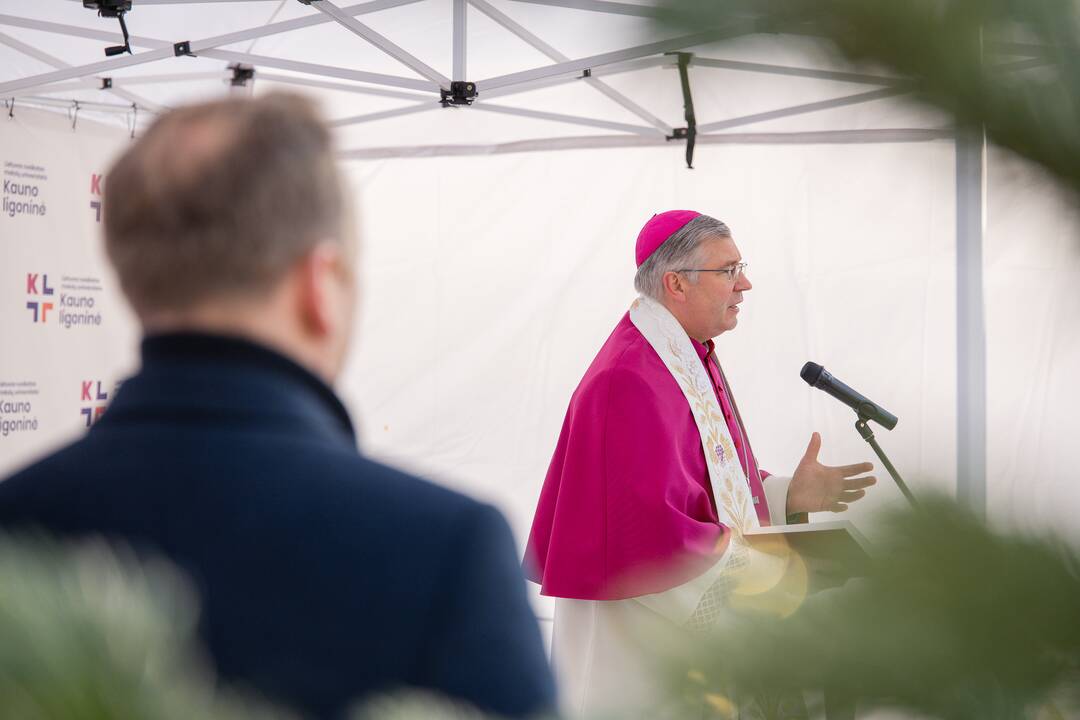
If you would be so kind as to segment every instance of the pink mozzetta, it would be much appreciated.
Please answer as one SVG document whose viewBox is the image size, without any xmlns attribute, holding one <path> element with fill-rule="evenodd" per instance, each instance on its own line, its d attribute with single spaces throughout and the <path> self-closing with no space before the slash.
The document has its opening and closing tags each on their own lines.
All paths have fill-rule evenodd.
<svg viewBox="0 0 1080 720">
<path fill-rule="evenodd" d="M 538 502 L 525 555 L 527 577 L 540 584 L 543 595 L 592 600 L 616 600 L 668 590 L 697 576 L 717 561 L 730 535 L 716 512 L 699 431 L 684 394 L 655 351 L 626 314 L 603 346 L 573 395 Z M 761 524 L 769 524 L 768 509 L 754 458 L 744 446 L 718 370 L 709 370 L 744 470 L 751 476 L 750 489 Z M 704 345 L 698 351 L 705 358 Z"/>
<path fill-rule="evenodd" d="M 699 212 L 688 210 L 671 210 L 662 213 L 656 214 L 643 226 L 636 240 L 636 263 L 639 268 L 651 254 L 673 234 L 699 215 Z"/>
</svg>

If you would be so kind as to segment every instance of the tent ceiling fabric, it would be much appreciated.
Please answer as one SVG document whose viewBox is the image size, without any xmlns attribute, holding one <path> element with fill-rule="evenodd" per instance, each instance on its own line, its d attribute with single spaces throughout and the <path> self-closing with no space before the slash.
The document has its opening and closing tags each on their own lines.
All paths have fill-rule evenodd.
<svg viewBox="0 0 1080 720">
<path fill-rule="evenodd" d="M 146 123 L 162 108 L 229 92 L 230 66 L 238 62 L 255 66 L 250 92 L 292 87 L 317 96 L 335 125 L 344 158 L 509 152 L 566 147 L 626 147 L 666 144 L 674 128 L 684 127 L 683 99 L 673 51 L 693 52 L 690 78 L 701 143 L 732 141 L 711 135 L 755 133 L 759 141 L 814 141 L 801 133 L 830 133 L 828 141 L 875 142 L 893 142 L 896 130 L 931 132 L 920 140 L 942 137 L 949 124 L 946 118 L 907 99 L 904 81 L 884 74 L 857 74 L 839 65 L 826 47 L 813 38 L 753 34 L 748 23 L 737 22 L 714 31 L 692 35 L 656 31 L 646 4 L 547 0 L 374 0 L 358 4 L 316 0 L 309 6 L 295 0 L 136 0 L 127 18 L 134 54 L 105 59 L 103 48 L 121 41 L 116 21 L 99 17 L 73 0 L 7 6 L 16 12 L 0 15 L 0 98 L 10 102 L 64 107 L 78 101 L 86 114 L 112 112 L 113 122 Z M 479 95 L 472 107 L 441 107 L 440 92 L 456 76 L 477 84 Z M 172 44 L 190 40 L 195 57 L 175 57 Z M 103 78 L 110 78 L 113 87 L 102 90 Z"/>
</svg>

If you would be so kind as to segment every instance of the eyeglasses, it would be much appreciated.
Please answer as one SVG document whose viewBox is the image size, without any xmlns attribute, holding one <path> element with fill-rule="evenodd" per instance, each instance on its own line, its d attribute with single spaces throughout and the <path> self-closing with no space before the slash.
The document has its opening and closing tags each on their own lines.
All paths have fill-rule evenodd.
<svg viewBox="0 0 1080 720">
<path fill-rule="evenodd" d="M 748 267 L 748 263 L 738 263 L 725 268 L 715 269 L 694 269 L 692 268 L 675 270 L 675 272 L 703 272 L 722 273 L 727 275 L 729 281 L 735 281 L 737 277 L 744 274 Z"/>
</svg>

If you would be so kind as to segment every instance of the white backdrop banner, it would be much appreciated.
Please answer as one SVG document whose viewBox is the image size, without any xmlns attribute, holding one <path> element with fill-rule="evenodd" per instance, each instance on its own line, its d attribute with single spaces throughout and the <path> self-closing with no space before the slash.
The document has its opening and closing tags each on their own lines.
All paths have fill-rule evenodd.
<svg viewBox="0 0 1080 720">
<path fill-rule="evenodd" d="M 130 140 L 125 132 L 71 117 L 16 106 L 11 117 L 0 117 L 0 326 L 3 330 L 3 350 L 0 354 L 0 478 L 84 431 L 100 416 L 123 376 L 134 366 L 136 336 L 132 318 L 120 299 L 112 276 L 105 266 L 100 238 L 100 203 L 108 161 Z"/>
</svg>

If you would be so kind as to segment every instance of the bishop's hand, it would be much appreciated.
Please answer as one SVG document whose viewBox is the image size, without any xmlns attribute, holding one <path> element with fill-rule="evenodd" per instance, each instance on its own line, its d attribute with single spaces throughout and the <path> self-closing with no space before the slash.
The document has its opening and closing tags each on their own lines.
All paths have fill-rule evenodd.
<svg viewBox="0 0 1080 720">
<path fill-rule="evenodd" d="M 787 514 L 825 511 L 840 512 L 845 511 L 849 504 L 864 497 L 866 488 L 876 483 L 875 476 L 854 477 L 873 470 L 873 465 L 869 462 L 835 467 L 824 465 L 817 460 L 821 445 L 820 433 L 814 432 L 807 449 L 794 473 L 788 490 Z"/>
</svg>

